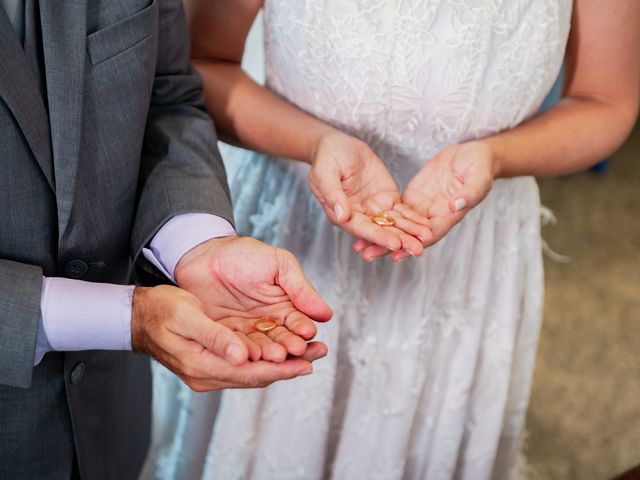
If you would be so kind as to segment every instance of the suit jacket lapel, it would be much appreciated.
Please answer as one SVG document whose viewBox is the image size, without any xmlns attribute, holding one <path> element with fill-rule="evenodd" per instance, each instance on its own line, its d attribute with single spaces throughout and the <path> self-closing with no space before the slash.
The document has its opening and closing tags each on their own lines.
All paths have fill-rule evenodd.
<svg viewBox="0 0 640 480">
<path fill-rule="evenodd" d="M 53 154 L 57 195 L 59 234 L 61 240 L 67 227 L 72 209 L 80 150 L 86 49 L 86 0 L 71 0 L 61 1 L 39 0 L 42 25 L 42 32 Z"/>
<path fill-rule="evenodd" d="M 47 113 L 38 83 L 26 57 L 13 27 L 3 8 L 0 8 L 0 78 L 0 95 L 13 114 L 27 141 L 50 186 L 55 190 L 54 173 L 51 152 L 50 134 Z"/>
</svg>

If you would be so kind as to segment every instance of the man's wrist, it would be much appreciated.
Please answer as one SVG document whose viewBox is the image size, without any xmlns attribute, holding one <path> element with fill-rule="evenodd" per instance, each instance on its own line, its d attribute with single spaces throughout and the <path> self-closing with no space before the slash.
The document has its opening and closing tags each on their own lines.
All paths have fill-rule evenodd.
<svg viewBox="0 0 640 480">
<path fill-rule="evenodd" d="M 210 239 L 196 246 L 184 254 L 176 266 L 175 271 L 175 277 L 176 283 L 179 287 L 181 285 L 180 278 L 181 273 L 184 269 L 184 268 L 206 252 L 211 248 L 215 248 L 214 245 L 229 241 L 239 237 L 233 236 L 231 237 L 222 237 Z"/>
<path fill-rule="evenodd" d="M 204 213 L 187 213 L 178 215 L 165 223 L 152 240 L 149 248 L 143 249 L 143 255 L 150 262 L 171 281 L 175 281 L 175 274 L 177 265 L 184 255 L 195 247 L 210 239 L 231 236 L 235 236 L 235 231 L 230 222 L 223 218 L 212 214 Z"/>
<path fill-rule="evenodd" d="M 144 321 L 145 303 L 144 301 L 145 293 L 150 289 L 146 287 L 135 287 L 132 294 L 131 321 L 131 342 L 132 350 L 136 352 L 145 352 L 145 336 Z"/>
</svg>

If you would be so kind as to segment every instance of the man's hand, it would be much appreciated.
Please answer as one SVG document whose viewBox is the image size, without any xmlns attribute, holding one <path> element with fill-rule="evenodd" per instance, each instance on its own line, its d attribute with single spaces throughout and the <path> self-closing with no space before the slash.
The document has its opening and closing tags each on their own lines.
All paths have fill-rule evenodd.
<svg viewBox="0 0 640 480">
<path fill-rule="evenodd" d="M 429 236 L 428 230 L 422 225 L 413 221 L 395 208 L 401 201 L 396 184 L 384 164 L 363 141 L 339 132 L 323 136 L 318 143 L 309 177 L 309 184 L 313 193 L 324 209 L 326 215 L 331 222 L 359 238 L 363 239 L 387 251 L 396 251 L 403 250 L 415 255 L 420 255 L 424 252 L 422 243 L 418 238 Z M 395 227 L 381 227 L 371 221 L 372 216 L 381 213 L 388 213 L 395 219 Z"/>
<path fill-rule="evenodd" d="M 283 362 L 290 356 L 303 356 L 311 361 L 326 354 L 327 347 L 319 342 L 306 343 L 315 336 L 317 331 L 314 321 L 328 321 L 333 313 L 305 277 L 296 259 L 290 252 L 270 246 L 252 238 L 240 237 L 227 237 L 207 241 L 186 253 L 175 268 L 175 277 L 178 285 L 199 299 L 207 316 L 237 333 L 239 339 L 243 341 L 251 359 L 255 361 L 261 358 L 273 362 Z M 277 318 L 279 326 L 267 334 L 257 332 L 254 327 L 255 321 L 266 316 Z"/>
<path fill-rule="evenodd" d="M 136 288 L 134 292 L 132 319 L 132 344 L 134 351 L 147 353 L 178 375 L 189 387 L 196 391 L 216 390 L 226 388 L 244 388 L 263 387 L 277 381 L 311 373 L 312 369 L 310 361 L 323 352 L 315 348 L 307 354 L 308 358 L 291 359 L 281 363 L 261 362 L 247 362 L 248 352 L 244 343 L 234 332 L 207 317 L 200 301 L 186 291 L 170 286 L 160 286 L 153 288 Z"/>
</svg>

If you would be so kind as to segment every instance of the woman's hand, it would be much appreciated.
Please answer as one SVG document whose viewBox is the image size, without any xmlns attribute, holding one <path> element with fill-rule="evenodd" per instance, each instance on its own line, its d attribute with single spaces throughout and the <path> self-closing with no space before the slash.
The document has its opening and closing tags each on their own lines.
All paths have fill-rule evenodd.
<svg viewBox="0 0 640 480">
<path fill-rule="evenodd" d="M 421 241 L 431 236 L 424 225 L 411 220 L 401 212 L 395 209 L 401 202 L 400 194 L 394 181 L 384 164 L 366 144 L 360 140 L 339 132 L 333 132 L 321 137 L 315 150 L 309 180 L 311 190 L 323 207 L 326 215 L 332 223 L 341 227 L 358 238 L 362 238 L 385 252 L 403 250 L 415 255 L 421 255 L 424 249 Z M 382 212 L 390 214 L 395 220 L 395 227 L 381 227 L 372 222 L 371 217 Z"/>
<path fill-rule="evenodd" d="M 395 205 L 395 209 L 415 223 L 419 223 L 430 230 L 431 237 L 423 243 L 424 248 L 442 239 L 457 223 L 461 221 L 469 210 L 481 202 L 489 192 L 492 186 L 496 168 L 494 156 L 489 147 L 480 140 L 468 143 L 450 146 L 446 148 L 425 164 L 408 185 L 402 197 L 402 204 Z M 354 245 L 354 250 L 360 253 L 368 260 L 388 254 L 383 249 L 359 239 Z M 404 252 L 393 253 L 393 259 L 397 261 L 409 255 Z"/>
</svg>

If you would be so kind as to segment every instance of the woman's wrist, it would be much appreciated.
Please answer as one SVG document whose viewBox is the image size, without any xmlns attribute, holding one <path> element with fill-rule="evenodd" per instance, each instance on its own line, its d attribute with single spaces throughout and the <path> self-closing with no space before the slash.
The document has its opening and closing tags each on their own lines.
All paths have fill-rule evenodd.
<svg viewBox="0 0 640 480">
<path fill-rule="evenodd" d="M 314 132 L 309 142 L 309 146 L 306 150 L 307 152 L 303 161 L 312 165 L 315 161 L 320 146 L 330 138 L 339 135 L 345 135 L 345 134 L 334 128 L 328 125 L 323 125 Z"/>
<path fill-rule="evenodd" d="M 475 141 L 480 144 L 487 149 L 489 155 L 492 160 L 492 175 L 493 179 L 500 178 L 503 173 L 503 160 L 497 140 L 493 137 L 489 137 Z"/>
</svg>

